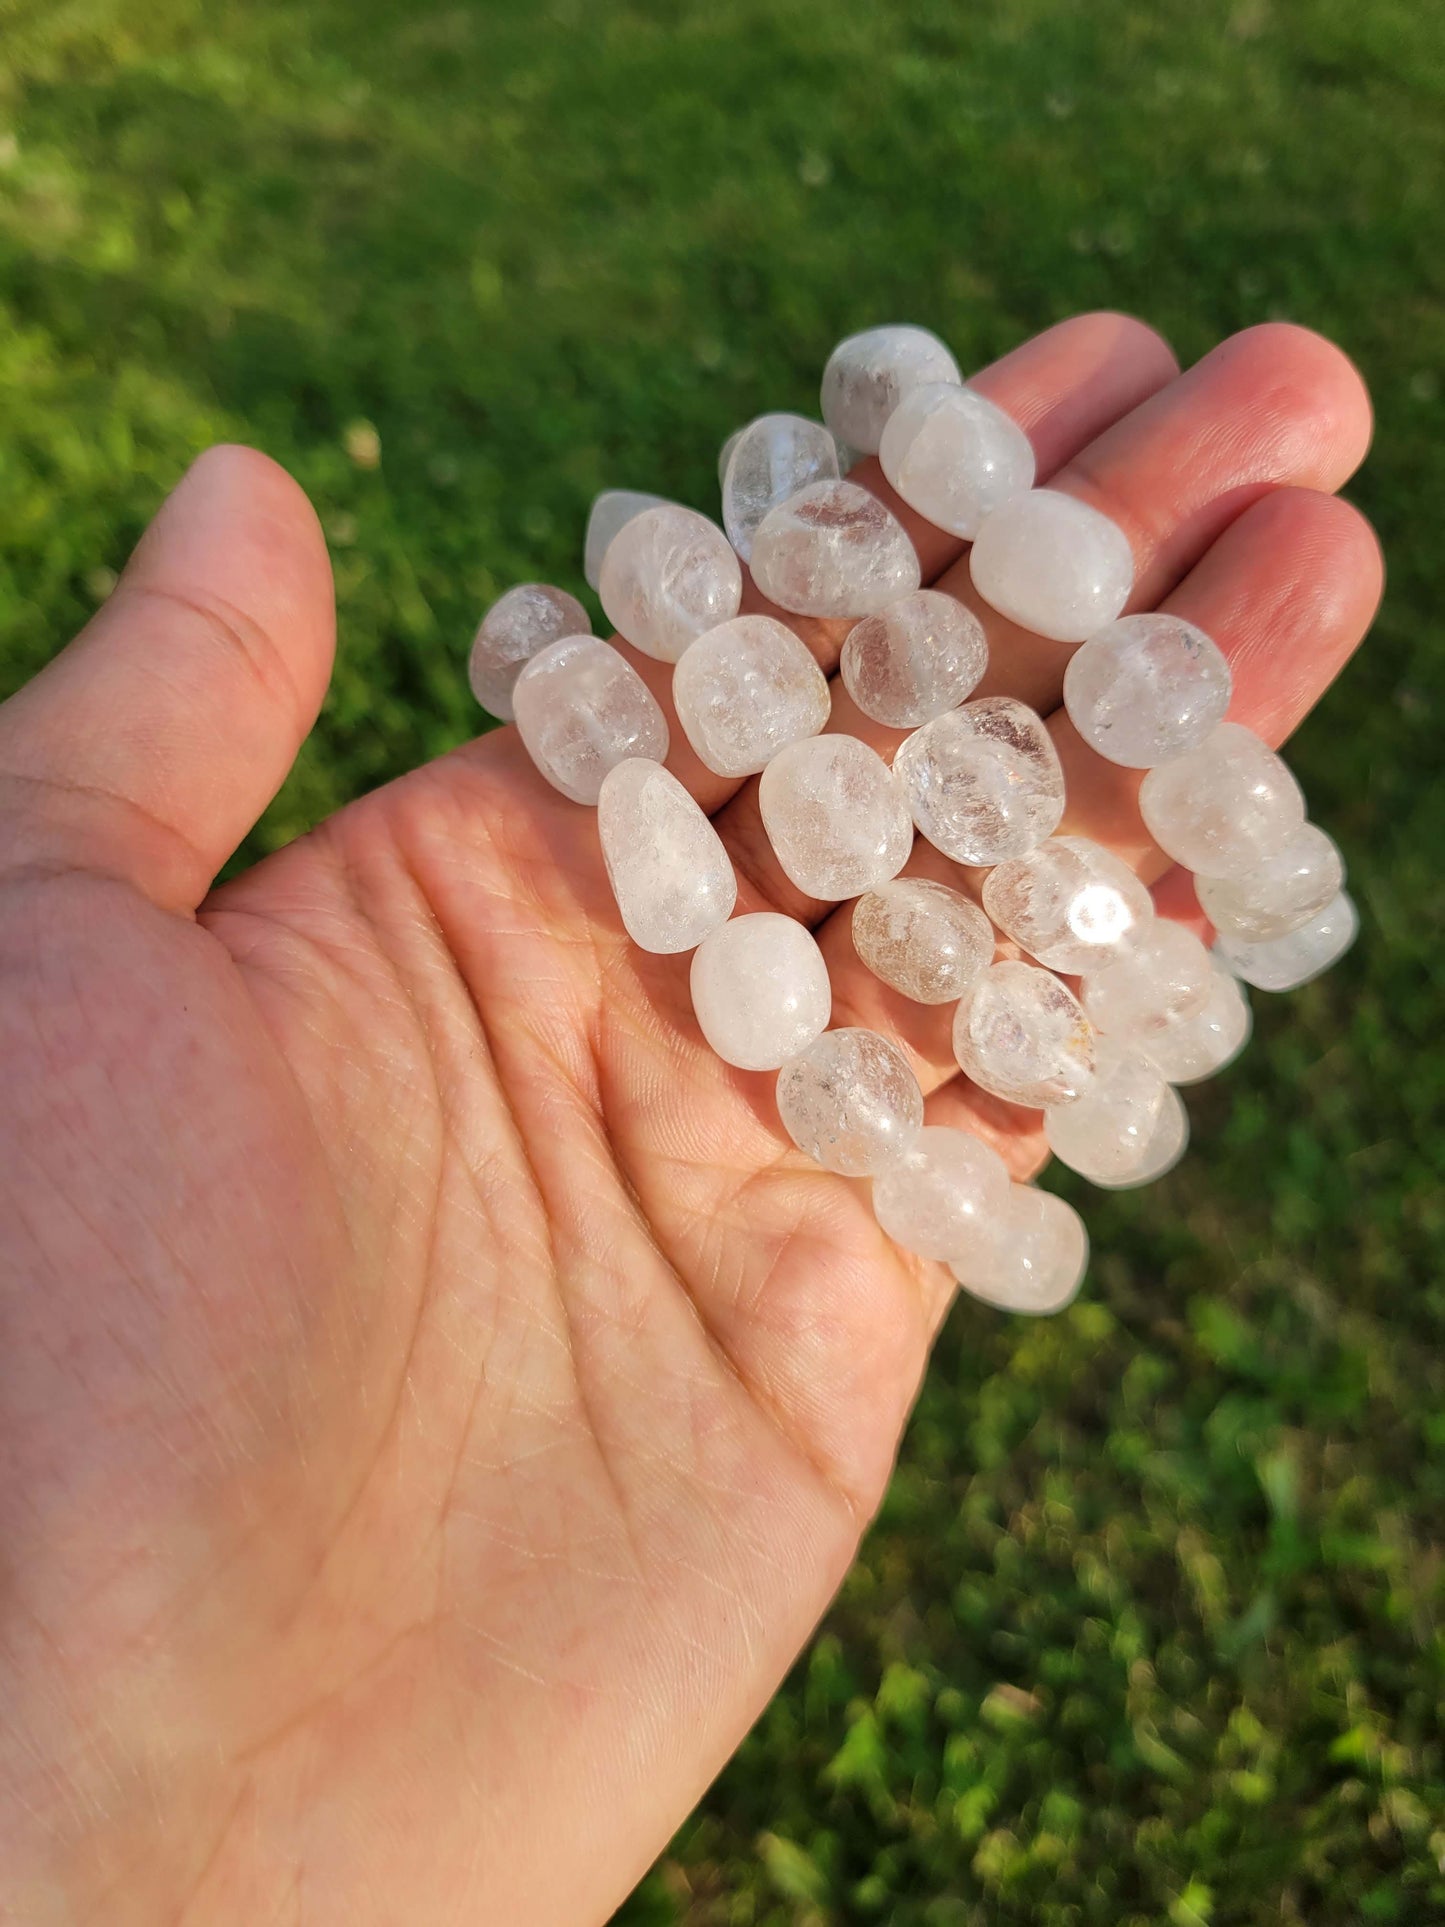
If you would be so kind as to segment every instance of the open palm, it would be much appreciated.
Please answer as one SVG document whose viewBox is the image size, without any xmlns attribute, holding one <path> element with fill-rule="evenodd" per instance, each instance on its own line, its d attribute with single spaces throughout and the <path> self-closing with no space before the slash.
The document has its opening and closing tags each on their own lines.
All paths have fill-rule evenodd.
<svg viewBox="0 0 1445 1927">
<path fill-rule="evenodd" d="M 685 959 L 647 957 L 626 943 L 604 880 L 593 817 L 547 789 L 503 730 L 375 794 L 220 890 L 213 876 L 278 785 L 323 696 L 332 654 L 330 572 L 313 516 L 292 482 L 259 455 L 222 449 L 191 471 L 92 627 L 0 712 L 0 1330 L 0 1895 L 22 1920 L 580 1923 L 605 1919 L 743 1734 L 838 1585 L 885 1480 L 949 1285 L 944 1268 L 902 1258 L 872 1225 L 865 1188 L 817 1171 L 781 1135 L 767 1079 L 729 1071 L 702 1046 L 688 1007 Z M 1381 578 L 1367 526 L 1332 494 L 1364 455 L 1370 415 L 1357 375 L 1327 343 L 1282 325 L 1240 335 L 1181 378 L 1157 336 L 1120 316 L 1087 316 L 1051 330 L 975 379 L 1032 433 L 1042 474 L 1104 507 L 1135 545 L 1138 608 L 1166 602 L 1213 633 L 1235 666 L 1235 715 L 1280 740 L 1315 700 L 1368 626 Z M 800 900 L 770 860 L 753 793 L 703 771 L 675 730 L 673 765 L 717 819 L 743 877 L 740 908 L 776 906 L 816 923 L 835 978 L 835 1020 L 876 1023 L 909 1043 L 936 1117 L 992 1131 L 1021 1175 L 1041 1161 L 1035 1123 L 952 1080 L 946 1012 L 901 1004 L 853 961 L 844 913 Z M 1057 715 L 1072 827 L 1109 840 L 1153 880 L 1163 873 L 1133 807 L 1138 778 L 1087 754 Z M 1066 651 L 985 614 L 995 689 L 1056 709 Z M 968 596 L 958 545 L 909 519 L 928 579 Z M 837 689 L 834 726 L 893 745 Z M 831 670 L 840 626 L 794 624 Z M 922 845 L 913 869 L 948 874 Z M 1168 877 L 1160 901 L 1190 911 Z"/>
</svg>

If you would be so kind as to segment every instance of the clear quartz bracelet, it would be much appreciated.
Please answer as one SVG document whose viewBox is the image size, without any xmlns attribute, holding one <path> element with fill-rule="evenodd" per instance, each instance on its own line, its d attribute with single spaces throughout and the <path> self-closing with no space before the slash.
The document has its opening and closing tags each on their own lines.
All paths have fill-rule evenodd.
<svg viewBox="0 0 1445 1927">
<path fill-rule="evenodd" d="M 1252 1023 L 1243 983 L 1274 992 L 1304 984 L 1344 954 L 1358 929 L 1337 846 L 1306 818 L 1303 796 L 1280 756 L 1231 716 L 1227 657 L 1202 630 L 1166 612 L 1123 614 L 1135 583 L 1130 540 L 1093 502 L 1035 484 L 1033 448 L 1012 418 L 966 385 L 946 345 L 918 326 L 884 326 L 844 339 L 826 363 L 819 422 L 784 413 L 761 415 L 727 440 L 720 459 L 721 523 L 653 494 L 613 489 L 596 498 L 587 527 L 584 573 L 622 639 L 672 668 L 673 712 L 701 763 L 724 778 L 760 777 L 760 816 L 783 872 L 807 897 L 853 905 L 852 944 L 860 963 L 903 999 L 953 1008 L 954 1052 L 962 1072 L 994 1098 L 1040 1111 L 1052 1155 L 1099 1187 L 1123 1190 L 1163 1175 L 1185 1151 L 1189 1123 L 1176 1089 L 1221 1071 L 1247 1043 Z M 1060 1310 L 1080 1287 L 1089 1251 L 1082 1220 L 1062 1199 L 1011 1179 L 1002 1157 L 975 1133 L 925 1123 L 924 1095 L 904 1048 L 875 1030 L 830 1026 L 833 995 L 821 947 L 804 923 L 770 910 L 736 915 L 737 879 L 717 830 L 664 764 L 669 726 L 646 682 L 567 591 L 532 583 L 506 592 L 485 615 L 472 646 L 468 678 L 480 703 L 516 726 L 539 773 L 572 802 L 596 806 L 602 855 L 625 932 L 645 951 L 690 957 L 690 994 L 702 1038 L 732 1068 L 775 1075 L 779 1122 L 801 1151 L 828 1172 L 870 1180 L 878 1224 L 905 1251 L 947 1263 L 964 1290 L 988 1304 L 1031 1314 Z M 1188 926 L 1157 915 L 1149 889 L 1120 857 L 1061 828 L 1065 777 L 1046 722 L 1014 698 L 974 695 L 989 663 L 985 624 L 953 598 L 920 584 L 917 556 L 896 516 L 849 473 L 873 450 L 897 496 L 926 521 L 970 543 L 969 575 L 986 609 L 1068 649 L 1062 703 L 1076 734 L 1105 761 L 1143 772 L 1138 809 L 1157 849 L 1194 875 L 1199 905 L 1217 933 L 1212 952 Z M 891 757 L 829 726 L 833 694 L 810 652 L 777 616 L 740 612 L 744 564 L 777 610 L 847 621 L 838 672 L 851 701 L 869 721 L 903 733 Z M 918 837 L 958 869 L 956 885 L 903 874 Z"/>
</svg>

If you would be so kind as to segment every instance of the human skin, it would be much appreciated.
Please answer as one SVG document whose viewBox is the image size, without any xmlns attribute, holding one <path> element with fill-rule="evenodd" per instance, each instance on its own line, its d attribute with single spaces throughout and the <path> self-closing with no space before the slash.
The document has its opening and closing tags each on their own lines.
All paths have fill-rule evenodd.
<svg viewBox="0 0 1445 1927">
<path fill-rule="evenodd" d="M 592 816 L 546 787 L 507 728 L 375 792 L 219 889 L 213 877 L 281 782 L 323 699 L 333 653 L 332 578 L 315 516 L 295 484 L 260 454 L 230 447 L 203 455 L 164 507 L 105 608 L 0 715 L 0 1917 L 36 1924 L 604 1922 L 738 1743 L 828 1604 L 878 1502 L 951 1285 L 945 1269 L 896 1252 L 871 1221 L 866 1187 L 812 1168 L 781 1135 L 767 1078 L 729 1070 L 705 1050 L 687 1004 L 687 960 L 632 949 L 607 891 Z M 1136 608 L 1168 605 L 1214 634 L 1236 671 L 1235 717 L 1282 741 L 1336 674 L 1371 622 L 1382 580 L 1374 537 L 1334 494 L 1366 452 L 1370 406 L 1350 362 L 1315 335 L 1280 323 L 1237 335 L 1181 377 L 1166 344 L 1137 321 L 1094 314 L 1055 327 L 975 378 L 1031 432 L 1041 473 L 1114 515 L 1136 549 Z M 835 977 L 835 1022 L 875 1023 L 908 1043 L 935 1120 L 990 1134 L 1022 1176 L 1043 1161 L 1037 1116 L 987 1101 L 952 1074 L 946 1011 L 903 1004 L 856 963 L 844 910 L 799 899 L 769 857 L 755 791 L 702 770 L 675 728 L 672 766 L 715 817 L 743 876 L 739 909 L 777 907 L 815 922 Z M 1057 716 L 1072 828 L 1108 840 L 1180 914 L 1196 914 L 1138 821 L 1138 774 L 1099 761 Z M 1056 708 L 1066 651 L 985 614 L 994 661 L 984 688 Z M 907 518 L 929 580 L 967 596 L 960 544 Z M 899 738 L 858 716 L 837 684 L 834 724 L 890 750 Z M 831 672 L 844 625 L 794 623 Z M 912 873 L 957 875 L 920 845 Z M 666 666 L 633 658 L 664 695 Z"/>
</svg>

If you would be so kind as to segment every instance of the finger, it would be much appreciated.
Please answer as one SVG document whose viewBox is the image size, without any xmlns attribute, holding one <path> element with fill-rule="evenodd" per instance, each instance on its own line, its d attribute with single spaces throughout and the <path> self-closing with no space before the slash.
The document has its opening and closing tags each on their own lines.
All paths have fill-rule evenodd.
<svg viewBox="0 0 1445 1927">
<path fill-rule="evenodd" d="M 1078 316 L 1045 331 L 971 378 L 970 384 L 1014 417 L 1031 436 L 1040 475 L 1045 478 L 1107 426 L 1172 380 L 1178 369 L 1169 346 L 1144 323 L 1111 312 Z M 672 666 L 647 656 L 618 637 L 614 641 L 662 706 L 672 738 L 668 766 L 710 814 L 719 809 L 743 786 L 739 779 L 717 776 L 698 761 L 678 723 L 671 698 Z M 855 477 L 899 516 L 919 553 L 923 581 L 930 581 L 962 552 L 963 543 L 924 522 L 892 492 L 873 457 L 853 472 Z M 850 623 L 792 616 L 767 603 L 744 572 L 743 613 L 771 614 L 794 630 L 827 674 L 833 674 Z"/>
<path fill-rule="evenodd" d="M 1357 369 L 1337 347 L 1307 329 L 1274 322 L 1235 335 L 1093 442 L 1061 470 L 1049 485 L 1084 500 L 1116 522 L 1129 538 L 1137 569 L 1128 609 L 1152 609 L 1167 595 L 1237 516 L 1272 489 L 1286 485 L 1333 493 L 1356 471 L 1368 448 L 1372 427 L 1370 399 Z M 1045 713 L 1058 703 L 1071 646 L 1034 635 L 1001 617 L 976 596 L 965 559 L 938 583 L 978 612 L 990 637 L 990 666 L 978 694 L 1010 693 Z"/>
<path fill-rule="evenodd" d="M 319 709 L 329 679 L 334 647 L 334 604 L 329 560 L 316 516 L 299 486 L 271 460 L 250 449 L 218 446 L 200 457 L 154 519 L 110 599 L 78 638 L 0 711 L 0 780 L 15 798 L 5 815 L 4 857 L 12 863 L 56 863 L 125 877 L 166 908 L 190 911 L 281 784 Z"/>
<path fill-rule="evenodd" d="M 1358 373 L 1338 349 L 1307 331 L 1277 323 L 1235 337 L 1076 453 L 1049 485 L 1083 497 L 1123 527 L 1134 549 L 1137 577 L 1131 607 L 1153 608 L 1242 511 L 1278 485 L 1333 490 L 1354 470 L 1368 445 L 1371 409 Z M 984 605 L 971 586 L 966 559 L 946 572 L 937 585 L 974 608 L 989 635 L 990 665 L 977 694 L 1013 694 L 1045 714 L 1059 702 L 1069 647 L 1022 630 Z M 738 863 L 790 913 L 818 918 L 821 908 L 795 890 L 779 870 L 759 817 L 755 784 L 735 798 L 718 822 Z M 890 757 L 901 736 L 863 718 L 841 690 L 836 692 L 833 728 L 850 730 Z"/>
<path fill-rule="evenodd" d="M 1384 583 L 1378 544 L 1366 519 L 1338 497 L 1288 489 L 1262 499 L 1231 525 L 1163 606 L 1215 636 L 1236 678 L 1229 714 L 1277 744 L 1289 735 L 1318 700 L 1368 630 Z M 817 933 L 834 982 L 834 1023 L 864 1025 L 896 1036 L 909 1053 L 926 1091 L 956 1075 L 951 1043 L 952 1007 L 916 1006 L 886 988 L 859 962 L 851 942 L 851 905 L 832 913 Z M 1137 807 L 1143 772 L 1108 763 L 1081 741 L 1064 711 L 1057 711 L 1048 724 L 1064 766 L 1067 800 L 1061 832 L 1088 836 L 1112 849 L 1148 880 L 1164 877 L 1172 868 L 1147 835 Z M 979 896 L 986 871 L 962 869 L 920 838 L 904 874 L 928 877 Z M 1189 910 L 1189 896 L 1177 882 L 1163 894 L 1160 908 Z"/>
</svg>

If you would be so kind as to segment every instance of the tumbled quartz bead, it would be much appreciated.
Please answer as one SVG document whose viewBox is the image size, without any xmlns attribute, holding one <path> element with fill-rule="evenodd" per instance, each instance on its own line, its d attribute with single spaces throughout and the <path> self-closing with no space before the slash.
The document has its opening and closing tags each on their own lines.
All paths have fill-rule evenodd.
<svg viewBox="0 0 1445 1927">
<path fill-rule="evenodd" d="M 901 524 L 879 500 L 857 484 L 840 480 L 813 483 L 765 515 L 754 536 L 750 562 L 755 584 L 771 602 L 790 613 L 833 618 L 859 617 L 874 612 L 920 585 L 918 556 Z"/>
<path fill-rule="evenodd" d="M 1109 1039 L 1099 1038 L 1094 1076 L 1085 1092 L 1073 1103 L 1045 1108 L 1044 1131 L 1052 1153 L 1073 1170 L 1093 1182 L 1126 1183 L 1144 1166 L 1168 1093 L 1168 1084 L 1146 1057 Z"/>
<path fill-rule="evenodd" d="M 986 603 L 1026 629 L 1060 642 L 1079 642 L 1119 615 L 1133 587 L 1134 563 L 1129 541 L 1117 524 L 1086 503 L 1056 490 L 1038 489 L 1011 498 L 983 520 L 969 555 L 973 585 Z"/>
<path fill-rule="evenodd" d="M 954 1022 L 953 1047 L 959 1066 L 981 1088 L 1006 1101 L 1032 1106 L 1066 1103 L 1086 1091 L 1094 1069 L 1096 1042 L 1093 1025 L 1076 997 L 1054 974 L 1040 967 L 1011 960 L 993 964 L 959 1006 Z"/>
<path fill-rule="evenodd" d="M 1105 969 L 1084 976 L 1081 988 L 1082 1002 L 1097 1030 L 1112 1038 L 1137 1042 L 1198 1014 L 1207 1003 L 1213 980 L 1209 954 L 1202 942 L 1184 924 L 1158 917 L 1124 946 Z"/>
<path fill-rule="evenodd" d="M 760 416 L 742 430 L 732 444 L 722 483 L 723 523 L 730 541 L 743 560 L 750 559 L 755 533 L 768 513 L 814 482 L 840 479 L 837 447 L 830 432 L 820 424 L 797 415 L 777 413 Z"/>
<path fill-rule="evenodd" d="M 692 949 L 731 916 L 737 893 L 735 873 L 717 832 L 682 784 L 656 762 L 632 758 L 610 769 L 603 781 L 598 801 L 598 829 L 608 876 L 627 933 L 643 950 L 670 955 Z"/>
<path fill-rule="evenodd" d="M 584 542 L 584 578 L 595 592 L 599 587 L 603 559 L 613 539 L 630 520 L 647 509 L 667 505 L 665 499 L 647 492 L 627 490 L 606 490 L 594 499 L 589 515 Z"/>
<path fill-rule="evenodd" d="M 831 986 L 822 953 L 811 933 L 798 921 L 774 912 L 758 912 L 731 919 L 705 938 L 694 953 L 689 976 L 693 1008 L 706 1042 L 722 1060 L 743 1070 L 774 1070 L 803 1050 L 825 1029 L 831 1013 Z"/>
<path fill-rule="evenodd" d="M 1331 967 L 1351 946 L 1358 932 L 1358 916 L 1350 895 L 1342 891 L 1306 924 L 1284 936 L 1254 943 L 1220 935 L 1215 943 L 1215 954 L 1238 977 L 1262 991 L 1281 992 L 1299 988 Z"/>
<path fill-rule="evenodd" d="M 1128 767 L 1149 769 L 1197 748 L 1225 716 L 1233 683 L 1227 659 L 1203 630 L 1177 616 L 1158 612 L 1124 616 L 1091 635 L 1068 661 L 1063 684 L 1064 704 L 1081 738 L 1107 760 Z"/>
<path fill-rule="evenodd" d="M 1070 975 L 1104 968 L 1119 956 L 1134 935 L 1153 923 L 1153 901 L 1146 886 L 1119 858 L 1087 838 L 1054 835 L 1023 856 L 1001 863 L 990 872 L 983 885 L 983 905 L 995 924 L 1041 964 Z"/>
<path fill-rule="evenodd" d="M 853 909 L 851 929 L 854 947 L 862 963 L 883 982 L 908 999 L 928 1005 L 956 1002 L 970 990 L 993 960 L 996 934 L 983 911 L 959 891 L 929 880 L 900 877 L 860 896 Z"/>
<path fill-rule="evenodd" d="M 602 564 L 599 593 L 605 613 L 618 632 L 643 653 L 666 662 L 676 662 L 696 637 L 737 614 L 742 588 L 741 566 L 724 533 L 704 516 L 677 505 L 665 504 L 645 510 L 631 519 L 611 542 Z"/>
<path fill-rule="evenodd" d="M 471 691 L 483 708 L 502 721 L 512 720 L 512 689 L 524 665 L 542 649 L 564 637 L 589 635 L 592 623 L 586 609 L 566 591 L 546 585 L 527 584 L 511 588 L 493 604 L 481 622 L 469 655 L 468 676 Z"/>
<path fill-rule="evenodd" d="M 920 727 L 899 747 L 893 766 L 919 830 L 937 848 L 957 861 L 975 865 L 995 864 L 1026 853 L 1056 830 L 1064 809 L 1064 776 L 1049 734 L 1035 711 L 1008 697 L 987 697 L 970 702 Z"/>
<path fill-rule="evenodd" d="M 1076 1296 L 1088 1266 L 1089 1240 L 1081 1218 L 1064 1200 L 1029 1185 L 1013 1184 L 995 1236 L 988 1247 L 971 1253 L 950 1267 L 963 1289 L 975 1298 L 1000 1309 L 1043 1316 L 1061 1310 Z"/>
<path fill-rule="evenodd" d="M 907 393 L 884 426 L 879 449 L 880 467 L 900 498 L 931 524 L 972 541 L 984 517 L 1006 501 L 1034 486 L 1035 458 L 1030 440 L 1008 414 L 971 388 L 947 382 L 926 384 Z"/>
<path fill-rule="evenodd" d="M 631 757 L 662 762 L 670 746 L 667 725 L 660 707 L 635 670 L 612 645 L 592 636 L 565 638 L 549 645 L 524 666 L 512 689 L 516 728 L 534 764 L 547 781 L 576 803 L 596 804 L 607 771 Z"/>
<path fill-rule="evenodd" d="M 988 665 L 988 648 L 979 618 L 950 595 L 921 588 L 903 596 L 855 624 L 844 641 L 839 665 L 843 683 L 861 713 L 891 728 L 913 729 L 957 706 L 971 694 Z"/>
<path fill-rule="evenodd" d="M 1138 1047 L 1171 1084 L 1189 1084 L 1216 1074 L 1236 1058 L 1249 1040 L 1253 1018 L 1243 989 L 1218 960 L 1212 960 L 1214 968 L 1208 999 L 1200 1012 L 1140 1040 Z"/>
<path fill-rule="evenodd" d="M 698 758 L 717 774 L 736 778 L 758 772 L 785 745 L 817 734 L 829 720 L 831 698 L 826 677 L 802 642 L 776 618 L 745 614 L 720 625 L 695 641 L 673 670 L 672 696 L 678 719 Z"/>
<path fill-rule="evenodd" d="M 1307 923 L 1336 897 L 1344 882 L 1344 864 L 1333 840 L 1315 825 L 1306 823 L 1279 851 L 1232 878 L 1198 878 L 1197 895 L 1201 906 L 1219 934 L 1252 943 L 1286 936 Z"/>
<path fill-rule="evenodd" d="M 1141 786 L 1138 805 L 1150 835 L 1167 856 L 1203 877 L 1228 877 L 1243 874 L 1283 849 L 1304 823 L 1304 800 L 1297 783 L 1282 760 L 1247 727 L 1229 722 L 1219 724 L 1197 748 L 1149 771 Z"/>
<path fill-rule="evenodd" d="M 875 1217 L 886 1235 L 906 1250 L 929 1259 L 953 1260 L 982 1249 L 994 1236 L 1008 1200 L 1010 1183 L 1007 1168 L 997 1153 L 972 1134 L 953 1128 L 925 1125 L 903 1158 L 875 1180 L 872 1193 Z"/>
<path fill-rule="evenodd" d="M 762 772 L 758 798 L 763 823 L 782 869 L 796 887 L 815 898 L 835 901 L 853 897 L 896 876 L 912 850 L 913 824 L 888 765 L 870 747 L 852 736 L 831 734 L 800 740 L 779 751 Z"/>
<path fill-rule="evenodd" d="M 826 365 L 821 386 L 822 413 L 827 426 L 841 442 L 862 453 L 877 453 L 887 421 L 906 395 L 925 384 L 960 384 L 962 377 L 957 362 L 943 343 L 927 330 L 905 324 L 877 326 L 844 339 L 835 347 Z"/>
<path fill-rule="evenodd" d="M 1125 1176 L 1114 1178 L 1095 1177 L 1091 1180 L 1102 1189 L 1113 1190 L 1133 1189 L 1155 1181 L 1178 1163 L 1187 1149 L 1189 1140 L 1188 1114 L 1176 1091 L 1166 1085 L 1164 1099 L 1150 1139 L 1139 1160 Z"/>
<path fill-rule="evenodd" d="M 923 1127 L 923 1098 L 918 1082 L 897 1044 L 876 1032 L 861 1027 L 827 1031 L 781 1068 L 777 1085 L 777 1104 L 782 1125 L 798 1148 L 828 1170 L 851 1177 L 876 1176 L 904 1156 Z"/>
</svg>

